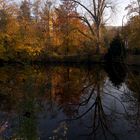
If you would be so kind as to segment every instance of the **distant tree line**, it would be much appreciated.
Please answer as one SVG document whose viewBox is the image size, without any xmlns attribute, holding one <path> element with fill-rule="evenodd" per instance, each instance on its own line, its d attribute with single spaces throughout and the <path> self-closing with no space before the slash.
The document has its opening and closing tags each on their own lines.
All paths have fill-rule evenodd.
<svg viewBox="0 0 140 140">
<path fill-rule="evenodd" d="M 84 4 L 84 1 L 79 2 L 78 0 L 61 0 L 57 5 L 55 0 L 53 1 L 45 0 L 47 1 L 37 0 L 32 1 L 28 0 L 23 0 L 18 4 L 15 2 L 8 0 L 0 0 L 0 59 L 5 61 L 14 60 L 18 60 L 23 61 L 40 59 L 41 60 L 49 56 L 55 56 L 79 54 L 102 54 L 106 53 L 109 45 L 115 33 L 115 29 L 108 30 L 105 25 L 105 13 L 107 8 L 113 9 L 113 4 L 108 0 L 102 0 L 92 1 L 92 3 L 89 7 Z M 122 35 L 125 41 L 127 41 L 130 47 L 135 49 L 138 48 L 139 38 L 139 34 L 138 36 L 140 26 L 139 23 L 139 16 L 133 16 L 128 23 L 123 29 Z M 83 14 L 78 12 L 78 7 L 81 7 L 85 13 Z"/>
</svg>

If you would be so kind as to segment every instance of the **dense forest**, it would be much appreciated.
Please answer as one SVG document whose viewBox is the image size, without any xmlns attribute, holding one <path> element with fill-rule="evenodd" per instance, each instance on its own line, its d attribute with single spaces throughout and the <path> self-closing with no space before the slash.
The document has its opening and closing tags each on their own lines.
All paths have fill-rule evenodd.
<svg viewBox="0 0 140 140">
<path fill-rule="evenodd" d="M 108 0 L 91 1 L 90 6 L 87 6 L 84 1 L 80 2 L 77 0 L 70 0 L 50 1 L 36 0 L 32 1 L 28 0 L 24 0 L 17 2 L 9 0 L 0 0 L 0 61 L 19 61 L 25 62 L 29 60 L 33 61 L 36 60 L 44 60 L 50 56 L 58 57 L 63 56 L 77 55 L 94 54 L 104 54 L 107 52 L 110 43 L 115 35 L 119 34 L 125 43 L 126 47 L 130 53 L 138 54 L 140 51 L 139 47 L 140 45 L 140 38 L 139 34 L 140 30 L 140 2 L 139 0 L 131 2 L 125 9 L 128 14 L 124 16 L 127 18 L 127 23 L 123 25 L 123 19 L 122 22 L 122 27 L 111 27 L 106 25 L 107 17 L 105 16 L 106 12 L 111 13 L 115 11 L 115 3 Z"/>
</svg>

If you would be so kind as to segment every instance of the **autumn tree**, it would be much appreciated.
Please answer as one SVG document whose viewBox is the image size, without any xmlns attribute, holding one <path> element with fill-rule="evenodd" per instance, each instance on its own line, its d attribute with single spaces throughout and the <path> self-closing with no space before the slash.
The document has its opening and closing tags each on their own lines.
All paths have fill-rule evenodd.
<svg viewBox="0 0 140 140">
<path fill-rule="evenodd" d="M 21 3 L 19 14 L 19 18 L 25 20 L 29 20 L 27 21 L 31 20 L 31 12 L 30 5 L 29 1 L 25 0 L 23 0 Z"/>
<path fill-rule="evenodd" d="M 72 24 L 71 26 L 72 21 L 71 16 L 72 15 L 76 12 L 74 11 L 75 9 L 75 4 L 73 2 L 65 0 L 62 0 L 62 4 L 58 7 L 60 8 L 56 8 L 56 17 L 57 15 L 56 22 L 56 27 L 58 30 L 56 31 L 60 34 L 61 38 L 61 42 L 63 43 L 61 43 L 64 48 L 64 51 L 65 55 L 68 55 L 71 44 L 71 42 L 70 35 L 73 29 Z"/>
<path fill-rule="evenodd" d="M 29 27 L 29 24 L 31 19 L 30 6 L 28 1 L 26 0 L 24 0 L 23 2 L 22 0 L 19 10 L 18 18 L 20 26 L 20 34 L 23 40 L 27 39 L 26 38 L 27 32 L 29 31 L 27 31 Z"/>
<path fill-rule="evenodd" d="M 83 3 L 77 0 L 70 0 L 70 1 L 75 3 L 79 5 L 81 7 L 87 12 L 85 13 L 79 17 L 82 20 L 87 24 L 91 32 L 91 33 L 96 40 L 95 39 L 96 43 L 96 53 L 100 53 L 101 51 L 101 35 L 102 37 L 101 30 L 101 26 L 104 24 L 105 20 L 105 15 L 106 9 L 110 8 L 112 11 L 114 8 L 112 1 L 108 0 L 97 0 L 89 1 L 90 6 L 88 7 Z"/>
<path fill-rule="evenodd" d="M 41 0 L 35 0 L 33 4 L 33 14 L 36 22 L 38 22 L 40 20 L 41 6 Z"/>
<path fill-rule="evenodd" d="M 138 1 L 131 1 L 129 5 L 124 9 L 127 10 L 127 16 L 126 14 L 128 21 L 124 28 L 123 29 L 123 34 L 124 38 L 128 39 L 127 40 L 127 46 L 129 51 L 130 49 L 130 52 L 135 53 L 140 53 L 140 47 L 139 49 L 140 43 L 139 39 L 140 40 L 139 34 L 140 30 L 140 0 L 136 0 Z"/>
<path fill-rule="evenodd" d="M 36 20 L 36 16 L 37 15 L 33 14 L 33 6 L 31 2 L 30 4 L 30 1 L 25 0 L 20 3 L 19 10 L 17 18 L 19 25 L 19 29 L 17 35 L 18 40 L 17 44 L 18 44 L 17 48 L 18 52 L 22 54 L 20 57 L 23 57 L 23 55 L 29 59 L 29 58 L 33 60 L 36 55 L 38 55 L 42 48 L 42 41 L 40 39 L 41 36 L 40 35 L 38 31 L 39 31 Z"/>
<path fill-rule="evenodd" d="M 16 18 L 17 12 L 16 4 L 14 3 L 12 3 L 8 0 L 0 0 L 0 31 L 4 33 L 5 33 L 9 30 L 8 27 L 9 23 L 10 25 L 11 20 Z"/>
<path fill-rule="evenodd" d="M 4 59 L 8 59 L 9 56 L 10 58 L 15 48 L 16 42 L 16 33 L 18 29 L 18 24 L 16 20 L 17 10 L 16 4 L 15 3 L 11 3 L 11 1 L 7 0 L 1 0 L 0 3 L 0 51 L 1 57 L 2 57 L 6 56 L 5 57 Z"/>
<path fill-rule="evenodd" d="M 140 29 L 140 18 L 139 16 L 135 16 L 131 18 L 130 18 L 128 22 L 124 28 L 124 30 L 123 35 L 127 38 L 128 46 L 128 50 L 129 50 L 133 53 L 140 53 L 140 46 L 139 48 L 140 44 L 140 35 L 139 37 Z"/>
<path fill-rule="evenodd" d="M 46 51 L 50 50 L 51 48 L 50 49 L 51 45 L 51 33 L 52 19 L 52 10 L 51 12 L 53 5 L 53 3 L 51 1 L 47 0 L 45 3 L 44 7 L 41 14 L 41 18 L 42 30 L 44 37 L 44 44 L 46 48 Z"/>
</svg>

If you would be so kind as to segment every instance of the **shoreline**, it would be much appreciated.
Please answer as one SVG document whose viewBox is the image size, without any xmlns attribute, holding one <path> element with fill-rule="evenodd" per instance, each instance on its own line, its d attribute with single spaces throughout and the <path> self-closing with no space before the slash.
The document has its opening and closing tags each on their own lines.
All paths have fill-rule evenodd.
<svg viewBox="0 0 140 140">
<path fill-rule="evenodd" d="M 34 64 L 79 64 L 77 65 L 82 64 L 107 64 L 107 63 L 111 64 L 116 63 L 125 64 L 129 66 L 140 66 L 140 55 L 127 55 L 127 56 L 124 61 L 117 59 L 115 59 L 112 61 L 107 62 L 104 58 L 104 55 L 97 55 L 91 56 L 85 55 L 87 56 L 78 55 L 74 55 L 76 56 L 61 56 L 49 57 L 44 58 L 46 59 L 26 60 L 21 60 L 19 59 L 18 61 L 12 60 L 4 61 L 6 60 L 0 60 L 0 65 L 7 64 L 19 64 L 23 65 Z"/>
</svg>

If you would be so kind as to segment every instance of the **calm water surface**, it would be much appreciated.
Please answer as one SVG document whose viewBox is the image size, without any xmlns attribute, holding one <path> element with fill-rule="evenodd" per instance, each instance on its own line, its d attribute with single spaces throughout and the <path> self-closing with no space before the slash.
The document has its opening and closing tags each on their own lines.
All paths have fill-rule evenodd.
<svg viewBox="0 0 140 140">
<path fill-rule="evenodd" d="M 127 68 L 117 64 L 113 66 L 102 66 L 96 65 L 91 67 L 57 66 L 6 66 L 0 67 L 0 140 L 94 140 L 140 140 L 140 68 Z"/>
</svg>

